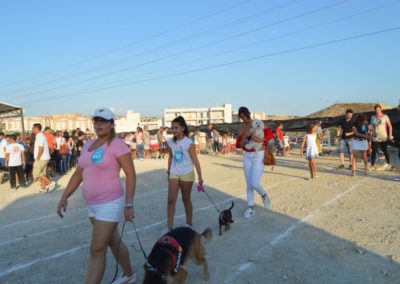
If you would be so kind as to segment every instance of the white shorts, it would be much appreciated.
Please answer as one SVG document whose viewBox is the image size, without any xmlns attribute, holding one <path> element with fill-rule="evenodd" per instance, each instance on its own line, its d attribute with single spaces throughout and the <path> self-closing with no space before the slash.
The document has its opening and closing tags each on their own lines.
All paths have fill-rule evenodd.
<svg viewBox="0 0 400 284">
<path fill-rule="evenodd" d="M 91 218 L 95 218 L 96 220 L 110 222 L 119 222 L 122 220 L 124 212 L 125 200 L 125 195 L 120 198 L 106 203 L 101 204 L 89 205 L 87 205 L 88 215 Z"/>
</svg>

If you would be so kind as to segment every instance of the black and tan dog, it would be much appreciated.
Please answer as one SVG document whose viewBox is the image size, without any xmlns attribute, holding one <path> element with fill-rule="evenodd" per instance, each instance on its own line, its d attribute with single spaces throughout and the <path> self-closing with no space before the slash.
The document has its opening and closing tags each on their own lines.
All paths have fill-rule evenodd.
<svg viewBox="0 0 400 284">
<path fill-rule="evenodd" d="M 232 204 L 230 208 L 226 210 L 221 211 L 220 215 L 219 216 L 219 235 L 222 235 L 221 227 L 224 226 L 225 226 L 225 231 L 229 230 L 230 228 L 230 224 L 235 222 L 232 220 L 232 215 L 231 210 L 234 206 L 234 202 L 232 200 Z"/>
<path fill-rule="evenodd" d="M 186 279 L 187 273 L 185 266 L 189 257 L 190 256 L 195 263 L 203 266 L 205 280 L 209 280 L 209 275 L 207 261 L 205 257 L 205 253 L 204 244 L 211 240 L 212 234 L 211 229 L 207 228 L 202 234 L 200 234 L 188 227 L 181 227 L 173 230 L 165 235 L 156 242 L 150 254 L 144 267 L 145 269 L 145 277 L 143 283 L 146 284 L 170 284 L 177 281 L 180 284 L 184 284 Z"/>
</svg>

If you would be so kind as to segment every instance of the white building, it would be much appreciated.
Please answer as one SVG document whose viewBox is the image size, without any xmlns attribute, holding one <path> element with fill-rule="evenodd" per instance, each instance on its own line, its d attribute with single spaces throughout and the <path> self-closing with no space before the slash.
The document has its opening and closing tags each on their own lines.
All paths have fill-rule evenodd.
<svg viewBox="0 0 400 284">
<path fill-rule="evenodd" d="M 89 129 L 93 132 L 93 125 L 90 117 L 86 116 L 82 116 L 78 114 L 74 113 L 68 114 L 61 114 L 45 115 L 33 117 L 24 117 L 24 123 L 27 131 L 31 131 L 33 124 L 38 123 L 42 124 L 42 128 L 49 127 L 54 130 L 73 130 L 77 128 L 84 130 Z M 8 118 L 6 119 L 2 119 L 1 122 L 4 126 L 6 132 L 18 132 L 22 131 L 22 126 L 20 118 Z"/>
<path fill-rule="evenodd" d="M 206 124 L 210 122 L 215 124 L 218 123 L 232 123 L 232 104 L 225 104 L 221 107 L 197 108 L 188 108 L 166 109 L 164 111 L 164 126 L 170 126 L 173 119 L 178 116 L 183 116 L 185 119 L 188 125 L 197 126 Z"/>
<path fill-rule="evenodd" d="M 133 111 L 127 111 L 126 116 L 124 117 L 118 118 L 115 120 L 116 130 L 117 133 L 126 132 L 136 132 L 137 127 L 140 126 L 141 119 L 140 117 L 140 113 L 137 113 Z"/>
</svg>

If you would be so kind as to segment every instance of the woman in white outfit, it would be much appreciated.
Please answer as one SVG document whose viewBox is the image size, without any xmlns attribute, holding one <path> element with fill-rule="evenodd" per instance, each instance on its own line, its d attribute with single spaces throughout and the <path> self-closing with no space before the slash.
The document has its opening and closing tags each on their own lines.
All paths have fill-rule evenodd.
<svg viewBox="0 0 400 284">
<path fill-rule="evenodd" d="M 265 148 L 269 141 L 274 138 L 274 136 L 271 130 L 267 128 L 264 129 L 264 138 L 253 137 L 251 129 L 252 127 L 252 121 L 249 110 L 245 107 L 240 107 L 238 113 L 239 117 L 244 123 L 239 132 L 239 138 L 238 136 L 236 147 L 244 150 L 243 161 L 244 172 L 247 188 L 247 199 L 249 208 L 245 211 L 244 216 L 245 218 L 249 218 L 255 215 L 254 204 L 254 189 L 262 197 L 263 203 L 265 208 L 270 209 L 271 205 L 268 195 L 261 184 L 261 178 L 264 171 L 264 163 L 263 163 Z M 263 144 L 259 151 L 245 149 L 245 145 L 251 142 L 252 140 Z"/>
</svg>

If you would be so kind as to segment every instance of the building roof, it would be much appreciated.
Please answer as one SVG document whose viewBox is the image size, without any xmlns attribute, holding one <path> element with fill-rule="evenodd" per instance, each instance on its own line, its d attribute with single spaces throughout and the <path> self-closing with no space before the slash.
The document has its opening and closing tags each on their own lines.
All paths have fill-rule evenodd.
<svg viewBox="0 0 400 284">
<path fill-rule="evenodd" d="M 4 118 L 7 117 L 12 117 L 20 115 L 18 112 L 20 110 L 24 108 L 17 106 L 9 104 L 2 102 L 0 102 L 0 117 Z"/>
<path fill-rule="evenodd" d="M 361 113 L 370 112 L 374 110 L 374 105 L 375 107 L 376 103 L 337 103 L 319 111 L 314 113 L 307 116 L 307 118 L 333 117 L 341 116 L 344 115 L 347 109 L 352 109 L 354 113 Z M 393 107 L 382 103 L 379 104 L 381 105 L 383 110 L 390 109 Z"/>
</svg>

